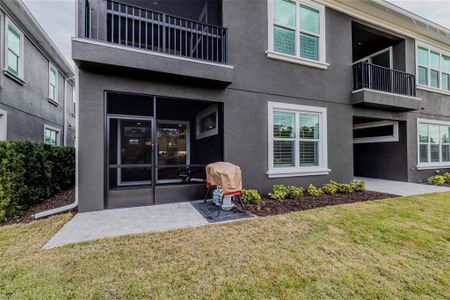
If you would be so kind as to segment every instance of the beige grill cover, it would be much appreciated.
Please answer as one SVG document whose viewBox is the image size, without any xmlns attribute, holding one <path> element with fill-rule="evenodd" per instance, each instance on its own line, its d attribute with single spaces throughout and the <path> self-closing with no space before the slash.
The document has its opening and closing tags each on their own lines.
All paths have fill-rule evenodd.
<svg viewBox="0 0 450 300">
<path fill-rule="evenodd" d="M 224 162 L 216 162 L 206 166 L 206 173 L 207 183 L 211 185 L 219 186 L 223 189 L 223 193 L 226 194 L 236 192 L 242 190 L 242 182 L 241 171 L 240 167 L 230 163 Z"/>
</svg>

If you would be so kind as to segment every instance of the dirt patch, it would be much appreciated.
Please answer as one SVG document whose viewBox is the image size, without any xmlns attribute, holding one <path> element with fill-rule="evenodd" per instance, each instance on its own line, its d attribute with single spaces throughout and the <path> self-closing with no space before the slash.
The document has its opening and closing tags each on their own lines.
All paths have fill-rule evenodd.
<svg viewBox="0 0 450 300">
<path fill-rule="evenodd" d="M 0 224 L 0 226 L 13 224 L 24 223 L 28 223 L 36 219 L 32 216 L 36 213 L 63 206 L 73 203 L 75 200 L 75 187 L 59 193 L 52 197 L 41 201 L 37 203 L 18 217 L 14 219 Z M 77 210 L 76 208 L 70 211 L 75 213 Z"/>
<path fill-rule="evenodd" d="M 297 199 L 286 199 L 281 201 L 273 200 L 267 197 L 263 197 L 259 203 L 255 204 L 246 204 L 246 209 L 250 212 L 258 216 L 265 216 L 289 213 L 290 212 L 295 211 L 306 210 L 320 207 L 351 203 L 373 200 L 385 199 L 386 198 L 398 197 L 397 195 L 368 191 L 363 192 L 357 192 L 350 194 L 323 195 L 318 197 L 308 196 L 304 196 Z"/>
</svg>

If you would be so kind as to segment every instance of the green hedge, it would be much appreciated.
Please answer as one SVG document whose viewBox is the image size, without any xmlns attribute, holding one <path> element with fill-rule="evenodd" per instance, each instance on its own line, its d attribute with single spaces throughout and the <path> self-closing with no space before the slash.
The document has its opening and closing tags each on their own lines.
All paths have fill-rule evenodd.
<svg viewBox="0 0 450 300">
<path fill-rule="evenodd" d="M 13 218 L 40 200 L 48 198 L 63 190 L 67 189 L 74 184 L 75 176 L 75 153 L 74 148 L 66 147 L 65 148 L 19 141 L 6 141 L 0 143 L 0 222 Z"/>
</svg>

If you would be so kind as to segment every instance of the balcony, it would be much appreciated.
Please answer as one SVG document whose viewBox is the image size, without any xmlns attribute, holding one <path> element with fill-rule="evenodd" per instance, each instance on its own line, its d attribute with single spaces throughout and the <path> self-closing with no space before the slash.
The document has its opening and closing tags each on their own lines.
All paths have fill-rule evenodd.
<svg viewBox="0 0 450 300">
<path fill-rule="evenodd" d="M 75 61 L 85 61 L 148 70 L 154 72 L 215 81 L 231 84 L 232 72 L 232 66 L 227 65 L 227 29 L 220 26 L 204 22 L 132 5 L 128 3 L 108 0 L 84 0 L 79 9 L 84 16 L 80 16 L 80 20 L 84 20 L 83 26 L 79 28 L 79 38 L 73 40 L 73 56 Z M 147 6 L 162 4 L 158 6 L 169 11 L 176 11 L 181 14 L 183 10 L 192 12 L 194 5 L 199 6 L 198 12 L 204 2 L 204 7 L 198 19 L 204 20 L 205 11 L 212 11 L 208 6 L 212 1 L 197 1 L 191 3 L 187 1 L 182 4 L 169 1 L 160 3 L 155 1 L 143 2 Z M 107 53 L 97 47 L 108 47 Z M 213 9 L 216 11 L 221 7 L 217 4 Z M 186 5 L 182 10 L 179 5 Z"/>
<path fill-rule="evenodd" d="M 420 109 L 421 105 L 421 99 L 416 97 L 416 86 L 415 75 L 365 62 L 360 62 L 353 65 L 353 83 L 352 104 L 358 106 L 379 107 L 397 111 L 407 111 Z"/>
</svg>

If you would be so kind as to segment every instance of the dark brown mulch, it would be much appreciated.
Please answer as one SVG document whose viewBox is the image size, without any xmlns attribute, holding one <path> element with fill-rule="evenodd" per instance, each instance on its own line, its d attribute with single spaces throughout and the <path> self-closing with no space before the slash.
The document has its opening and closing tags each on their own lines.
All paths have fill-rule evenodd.
<svg viewBox="0 0 450 300">
<path fill-rule="evenodd" d="M 24 223 L 28 223 L 34 220 L 33 214 L 51 209 L 67 205 L 73 203 L 75 200 L 75 188 L 73 187 L 65 191 L 61 192 L 54 196 L 50 198 L 41 201 L 37 203 L 29 209 L 21 214 L 20 216 L 14 219 L 1 223 L 0 221 L 0 226 L 14 224 Z M 77 210 L 76 208 L 70 211 L 75 213 Z"/>
<path fill-rule="evenodd" d="M 258 204 L 246 204 L 246 208 L 249 212 L 259 216 L 265 216 L 289 213 L 293 211 L 306 210 L 320 207 L 351 203 L 390 198 L 399 196 L 395 195 L 369 191 L 357 192 L 350 194 L 323 195 L 318 197 L 308 196 L 304 196 L 297 199 L 287 199 L 279 201 L 264 197 L 262 199 Z"/>
</svg>

